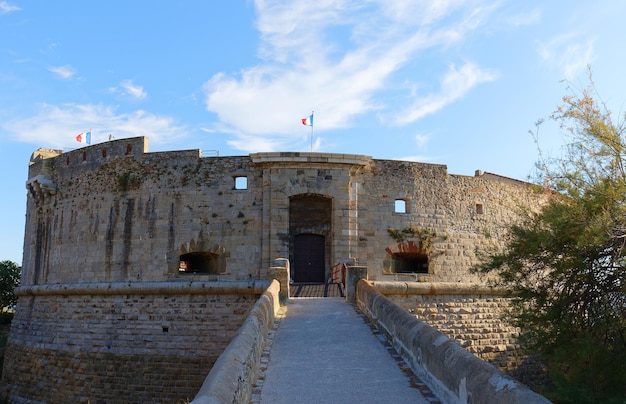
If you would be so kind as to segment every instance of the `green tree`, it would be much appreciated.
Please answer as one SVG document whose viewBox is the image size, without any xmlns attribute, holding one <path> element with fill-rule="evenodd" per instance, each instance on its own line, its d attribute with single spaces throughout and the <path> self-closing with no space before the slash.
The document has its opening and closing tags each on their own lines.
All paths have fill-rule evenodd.
<svg viewBox="0 0 626 404">
<path fill-rule="evenodd" d="M 0 261 L 0 308 L 16 305 L 17 298 L 14 293 L 14 289 L 20 284 L 20 276 L 21 268 L 14 262 L 9 260 Z"/>
<path fill-rule="evenodd" d="M 626 174 L 623 163 L 626 146 L 623 123 L 613 123 L 610 112 L 599 99 L 592 82 L 589 86 L 564 97 L 563 104 L 550 116 L 560 124 L 569 140 L 563 158 L 542 160 L 538 163 L 538 183 L 544 184 L 547 202 L 533 211 L 526 211 L 524 222 L 512 227 L 505 250 L 488 253 L 474 271 L 495 275 L 496 282 L 509 288 L 514 296 L 509 319 L 522 330 L 520 342 L 548 367 L 552 381 L 550 390 L 543 393 L 556 402 L 625 402 L 626 396 L 626 229 Z"/>
</svg>

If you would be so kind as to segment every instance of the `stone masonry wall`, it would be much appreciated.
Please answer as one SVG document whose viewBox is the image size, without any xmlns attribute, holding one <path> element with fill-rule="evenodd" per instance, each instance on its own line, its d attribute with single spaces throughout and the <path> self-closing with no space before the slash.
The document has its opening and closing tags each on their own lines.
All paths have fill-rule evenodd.
<svg viewBox="0 0 626 404">
<path fill-rule="evenodd" d="M 158 281 L 177 276 L 180 255 L 195 251 L 215 253 L 226 265 L 222 273 L 213 274 L 212 278 L 259 279 L 261 235 L 260 229 L 262 208 L 259 194 L 254 192 L 256 174 L 250 170 L 248 157 L 200 158 L 199 151 L 183 151 L 115 156 L 110 149 L 104 157 L 103 150 L 117 143 L 128 143 L 132 150 L 143 149 L 143 143 L 133 139 L 106 143 L 66 153 L 52 159 L 37 161 L 31 166 L 30 177 L 43 173 L 55 183 L 55 193 L 44 198 L 34 194 L 28 201 L 27 228 L 25 240 L 23 284 L 37 284 L 115 281 Z M 236 175 L 248 176 L 249 189 L 241 190 L 233 189 Z M 199 278 L 207 281 L 209 275 L 205 274 Z"/>
<path fill-rule="evenodd" d="M 508 306 L 509 302 L 507 298 L 495 296 L 473 295 L 386 295 L 389 299 L 412 314 L 418 319 L 434 327 L 443 333 L 479 358 L 491 363 L 502 371 L 508 373 L 514 373 L 526 358 L 519 354 L 517 340 L 519 329 L 506 324 L 502 319 L 503 310 Z"/>
<path fill-rule="evenodd" d="M 501 247 L 506 239 L 507 226 L 518 220 L 520 209 L 538 206 L 541 196 L 530 185 L 515 181 L 508 181 L 478 176 L 468 176 L 448 175 L 444 166 L 394 161 L 373 160 L 362 175 L 359 203 L 359 253 L 357 257 L 360 265 L 367 265 L 369 279 L 383 281 L 413 281 L 484 283 L 484 279 L 470 273 L 469 268 L 478 262 L 477 251 Z M 433 240 L 433 250 L 429 254 L 428 274 L 396 274 L 390 269 L 391 257 L 388 252 L 402 250 L 403 246 L 392 238 L 388 232 L 389 228 L 401 230 L 411 226 L 422 229 L 431 229 L 438 235 Z M 394 213 L 394 203 L 395 199 L 404 199 L 407 204 L 407 213 Z M 419 239 L 406 240 L 418 243 Z"/>
<path fill-rule="evenodd" d="M 248 156 L 214 157 L 203 158 L 199 150 L 147 153 L 147 138 L 137 138 L 112 141 L 52 156 L 41 152 L 31 160 L 22 284 L 43 284 L 85 282 L 156 281 L 179 278 L 178 267 L 181 255 L 195 252 L 212 254 L 217 264 L 211 274 L 184 274 L 185 278 L 194 280 L 225 279 L 235 280 L 264 279 L 272 260 L 278 257 L 293 257 L 293 236 L 290 232 L 290 220 L 302 212 L 290 212 L 290 197 L 312 195 L 328 199 L 332 210 L 328 214 L 332 228 L 324 233 L 328 248 L 325 258 L 328 276 L 333 265 L 349 258 L 367 266 L 369 279 L 483 283 L 467 270 L 477 262 L 476 252 L 502 245 L 508 225 L 518 220 L 519 208 L 537 206 L 541 197 L 528 184 L 492 175 L 463 176 L 449 175 L 445 165 L 373 159 L 363 156 L 316 153 L 259 153 Z M 409 226 L 436 232 L 433 251 L 428 252 L 428 270 L 426 274 L 408 275 L 394 273 L 391 253 L 404 248 L 387 233 L 389 228 L 401 230 Z M 407 213 L 394 213 L 395 199 L 405 200 Z M 235 188 L 236 177 L 246 177 L 246 189 Z M 413 237 L 410 241 L 419 246 L 419 237 Z"/>
<path fill-rule="evenodd" d="M 232 339 L 259 295 L 143 294 L 124 295 L 55 295 L 21 296 L 8 343 L 3 370 L 3 393 L 16 402 L 20 399 L 34 399 L 45 402 L 104 403 L 171 403 L 192 398 L 196 394 L 215 361 Z"/>
</svg>

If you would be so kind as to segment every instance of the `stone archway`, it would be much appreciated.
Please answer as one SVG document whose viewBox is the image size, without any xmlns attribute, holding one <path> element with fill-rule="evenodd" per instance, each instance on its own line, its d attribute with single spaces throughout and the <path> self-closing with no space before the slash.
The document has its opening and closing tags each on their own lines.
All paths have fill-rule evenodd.
<svg viewBox="0 0 626 404">
<path fill-rule="evenodd" d="M 385 268 L 385 272 L 390 273 L 404 273 L 425 274 L 429 274 L 429 253 L 425 251 L 420 242 L 415 242 L 412 240 L 408 240 L 391 245 L 386 248 L 387 258 Z"/>
</svg>

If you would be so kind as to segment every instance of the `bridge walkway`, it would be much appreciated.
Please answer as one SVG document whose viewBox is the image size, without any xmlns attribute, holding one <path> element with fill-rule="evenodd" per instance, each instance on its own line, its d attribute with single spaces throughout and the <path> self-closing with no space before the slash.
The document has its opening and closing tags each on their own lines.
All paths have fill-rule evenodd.
<svg viewBox="0 0 626 404">
<path fill-rule="evenodd" d="M 252 403 L 414 403 L 439 403 L 427 386 L 419 380 L 380 333 L 368 323 L 366 318 L 353 306 L 341 298 L 329 297 L 325 298 L 291 298 L 270 337 L 270 341 L 264 353 L 259 381 L 253 390 Z"/>
</svg>

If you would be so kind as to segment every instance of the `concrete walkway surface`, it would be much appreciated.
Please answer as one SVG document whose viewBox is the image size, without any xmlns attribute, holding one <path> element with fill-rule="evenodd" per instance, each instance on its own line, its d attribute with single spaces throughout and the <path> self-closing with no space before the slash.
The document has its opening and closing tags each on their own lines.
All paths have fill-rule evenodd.
<svg viewBox="0 0 626 404">
<path fill-rule="evenodd" d="M 385 343 L 383 335 L 377 336 L 356 308 L 341 298 L 291 298 L 287 304 L 285 316 L 280 320 L 268 351 L 267 368 L 263 370 L 259 378 L 260 393 L 253 396 L 253 402 L 268 403 L 417 403 L 439 403 L 427 387 L 414 375 L 389 344 Z"/>
</svg>

